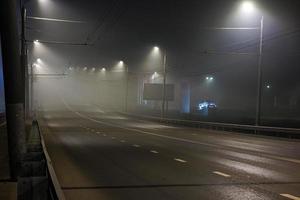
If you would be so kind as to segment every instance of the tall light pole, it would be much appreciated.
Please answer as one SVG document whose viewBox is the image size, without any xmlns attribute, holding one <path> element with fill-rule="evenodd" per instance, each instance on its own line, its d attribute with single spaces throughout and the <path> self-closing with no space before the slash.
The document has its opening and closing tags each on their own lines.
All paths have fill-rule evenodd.
<svg viewBox="0 0 300 200">
<path fill-rule="evenodd" d="M 163 57 L 163 82 L 162 97 L 162 107 L 161 118 L 164 118 L 165 116 L 165 110 L 166 94 L 166 74 L 167 76 L 166 71 L 166 52 L 164 52 Z"/>
<path fill-rule="evenodd" d="M 129 69 L 127 65 L 125 65 L 126 73 L 126 86 L 125 101 L 125 112 L 129 111 L 128 110 L 128 91 L 129 87 L 128 89 L 129 85 Z"/>
<path fill-rule="evenodd" d="M 258 66 L 257 77 L 257 99 L 256 112 L 255 125 L 258 126 L 260 125 L 261 111 L 261 105 L 262 87 L 262 62 L 263 44 L 263 38 L 264 22 L 264 18 L 262 15 L 260 22 L 260 33 L 259 50 Z"/>
</svg>

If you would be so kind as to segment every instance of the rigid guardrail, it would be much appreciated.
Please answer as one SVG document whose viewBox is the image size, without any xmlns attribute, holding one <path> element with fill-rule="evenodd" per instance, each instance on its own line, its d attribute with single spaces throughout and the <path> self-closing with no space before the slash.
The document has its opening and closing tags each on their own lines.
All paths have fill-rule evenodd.
<svg viewBox="0 0 300 200">
<path fill-rule="evenodd" d="M 47 166 L 47 173 L 49 184 L 49 198 L 53 200 L 65 200 L 65 197 L 63 192 L 59 183 L 55 172 L 53 167 L 52 162 L 47 150 L 44 139 L 37 121 L 36 121 L 38 129 L 39 134 L 41 139 L 41 143 L 44 155 L 46 160 Z"/>
<path fill-rule="evenodd" d="M 236 131 L 250 133 L 260 134 L 265 135 L 269 135 L 282 137 L 295 138 L 300 138 L 300 129 L 294 128 L 273 127 L 267 126 L 257 126 L 249 125 L 235 124 L 227 123 L 209 122 L 186 120 L 167 118 L 163 118 L 151 116 L 141 115 L 129 113 L 121 113 L 129 116 L 141 118 L 158 122 L 164 123 L 168 123 L 178 125 L 195 127 L 202 128 L 218 130 L 229 131 Z"/>
</svg>

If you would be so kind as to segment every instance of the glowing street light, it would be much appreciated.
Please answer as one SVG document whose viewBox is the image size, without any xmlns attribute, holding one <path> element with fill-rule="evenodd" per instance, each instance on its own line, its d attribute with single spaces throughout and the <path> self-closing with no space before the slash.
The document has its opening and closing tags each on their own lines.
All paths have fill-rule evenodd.
<svg viewBox="0 0 300 200">
<path fill-rule="evenodd" d="M 101 70 L 101 72 L 105 72 L 106 70 L 106 68 L 104 66 Z"/>
<path fill-rule="evenodd" d="M 266 88 L 269 89 L 271 88 L 271 85 L 267 85 Z"/>
<path fill-rule="evenodd" d="M 34 44 L 39 44 L 40 43 L 39 40 L 34 40 Z"/>
<path fill-rule="evenodd" d="M 40 63 L 42 63 L 42 60 L 39 58 L 37 58 L 37 62 Z"/>
<path fill-rule="evenodd" d="M 211 76 L 207 76 L 206 79 L 207 81 L 211 81 L 215 79 Z"/>
<path fill-rule="evenodd" d="M 256 109 L 255 124 L 257 127 L 260 123 L 261 104 L 262 86 L 262 62 L 263 44 L 263 40 L 264 22 L 264 18 L 265 17 L 261 16 L 260 24 L 260 28 L 259 47 L 258 68 L 257 73 L 257 94 Z M 254 11 L 255 7 L 256 7 L 252 1 L 246 1 L 241 4 L 241 8 L 244 13 L 249 13 Z"/>
<path fill-rule="evenodd" d="M 249 1 L 244 1 L 241 6 L 242 11 L 246 13 L 252 13 L 254 11 L 255 7 L 253 2 Z"/>
</svg>

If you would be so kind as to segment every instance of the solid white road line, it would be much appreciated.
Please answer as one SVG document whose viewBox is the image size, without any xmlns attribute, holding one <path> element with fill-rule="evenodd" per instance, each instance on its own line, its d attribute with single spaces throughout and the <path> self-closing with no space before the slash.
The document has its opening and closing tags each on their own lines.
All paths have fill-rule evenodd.
<svg viewBox="0 0 300 200">
<path fill-rule="evenodd" d="M 156 154 L 158 154 L 158 151 L 152 150 L 149 152 Z"/>
<path fill-rule="evenodd" d="M 280 194 L 280 195 L 293 200 L 300 200 L 300 197 L 298 197 L 288 194 Z"/>
<path fill-rule="evenodd" d="M 177 158 L 174 158 L 174 160 L 179 162 L 186 163 L 187 161 Z"/>
<path fill-rule="evenodd" d="M 138 148 L 139 146 L 140 148 L 140 145 L 134 144 L 133 146 Z"/>
<path fill-rule="evenodd" d="M 214 171 L 213 173 L 224 177 L 232 177 L 228 174 L 226 174 L 218 171 Z"/>
</svg>

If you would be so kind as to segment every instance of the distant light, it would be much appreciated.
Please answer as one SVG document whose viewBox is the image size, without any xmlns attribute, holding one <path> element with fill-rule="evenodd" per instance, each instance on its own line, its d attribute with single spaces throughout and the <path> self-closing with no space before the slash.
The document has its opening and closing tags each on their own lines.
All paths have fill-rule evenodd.
<svg viewBox="0 0 300 200">
<path fill-rule="evenodd" d="M 154 72 L 151 77 L 152 81 L 153 80 L 159 76 L 160 75 L 156 72 Z"/>
<path fill-rule="evenodd" d="M 206 80 L 211 81 L 215 79 L 211 76 L 207 76 L 206 79 Z"/>
<path fill-rule="evenodd" d="M 107 71 L 105 70 L 107 69 L 103 67 L 101 70 L 103 72 Z"/>
<path fill-rule="evenodd" d="M 269 89 L 272 87 L 269 85 L 266 86 L 268 90 Z"/>
<path fill-rule="evenodd" d="M 39 58 L 37 58 L 37 62 L 40 63 L 43 61 Z"/>
<path fill-rule="evenodd" d="M 244 1 L 241 6 L 243 12 L 249 13 L 253 12 L 255 7 L 253 2 L 249 1 Z"/>
<path fill-rule="evenodd" d="M 95 68 L 92 68 L 93 73 L 95 70 Z"/>
<path fill-rule="evenodd" d="M 125 63 L 121 60 L 120 62 L 119 60 L 119 64 L 122 65 Z"/>
<path fill-rule="evenodd" d="M 39 40 L 34 40 L 34 44 L 39 44 Z"/>
<path fill-rule="evenodd" d="M 87 67 L 84 67 L 83 70 L 86 71 L 87 69 Z"/>
<path fill-rule="evenodd" d="M 73 70 L 73 67 L 69 67 L 69 70 Z"/>
<path fill-rule="evenodd" d="M 159 51 L 159 47 L 155 46 L 154 49 L 155 51 Z"/>
<path fill-rule="evenodd" d="M 41 66 L 39 64 L 35 63 L 32 65 L 37 68 L 40 68 Z"/>
</svg>

